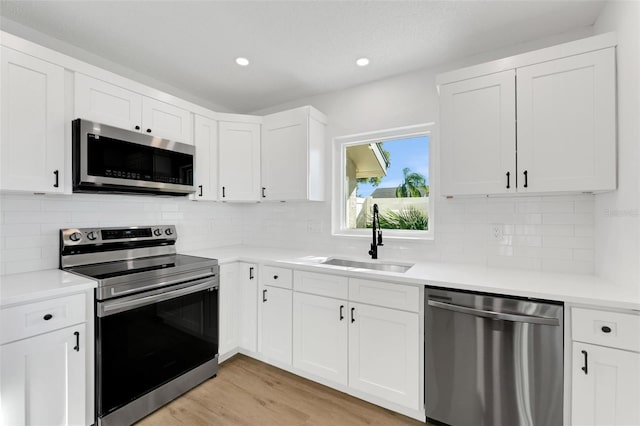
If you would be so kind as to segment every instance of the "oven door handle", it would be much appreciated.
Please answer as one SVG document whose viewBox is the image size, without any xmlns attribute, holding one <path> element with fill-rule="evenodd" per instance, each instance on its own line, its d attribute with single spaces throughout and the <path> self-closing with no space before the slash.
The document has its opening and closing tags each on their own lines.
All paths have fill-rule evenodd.
<svg viewBox="0 0 640 426">
<path fill-rule="evenodd" d="M 133 296 L 122 299 L 100 302 L 97 305 L 97 317 L 104 317 L 121 312 L 159 302 L 164 301 L 209 289 L 214 290 L 218 290 L 219 286 L 218 280 L 209 278 L 193 282 L 189 285 L 175 290 L 146 296 L 142 295 Z"/>
</svg>

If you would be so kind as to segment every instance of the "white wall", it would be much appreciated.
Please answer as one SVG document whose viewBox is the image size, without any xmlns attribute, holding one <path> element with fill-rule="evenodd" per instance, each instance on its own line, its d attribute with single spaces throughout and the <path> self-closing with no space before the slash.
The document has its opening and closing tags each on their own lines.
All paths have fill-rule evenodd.
<svg viewBox="0 0 640 426">
<path fill-rule="evenodd" d="M 448 200 L 435 196 L 435 241 L 402 241 L 386 239 L 379 251 L 380 259 L 431 260 L 469 263 L 538 270 L 583 273 L 594 273 L 594 195 L 577 195 L 571 196 L 477 198 Z M 332 93 L 312 97 L 254 112 L 258 114 L 267 113 L 308 104 L 317 108 L 328 116 L 327 137 L 327 158 L 332 158 L 329 144 L 334 137 L 429 122 L 438 122 L 438 103 L 434 77 L 440 72 L 532 50 L 592 35 L 592 29 L 580 29 L 570 33 L 560 35 L 463 60 L 437 69 L 423 70 Z M 366 256 L 370 242 L 361 238 L 331 237 L 331 204 L 326 202 L 314 204 L 266 204 L 249 206 L 251 222 L 245 225 L 244 242 L 276 247 L 297 247 L 345 255 Z M 504 235 L 498 242 L 492 238 L 493 224 L 499 224 Z M 331 182 L 330 170 L 327 171 L 327 183 Z M 432 189 L 438 187 L 432 178 Z M 329 201 L 332 195 L 328 192 L 326 196 Z M 437 144 L 437 130 L 434 139 Z"/>
<path fill-rule="evenodd" d="M 182 197 L 166 197 L 82 194 L 66 195 L 20 195 L 2 194 L 0 198 L 0 275 L 46 269 L 57 269 L 59 264 L 59 232 L 60 228 L 81 227 L 136 226 L 167 224 L 175 224 L 178 236 L 177 251 L 193 250 L 201 248 L 241 244 L 243 206 L 190 201 Z"/>
<path fill-rule="evenodd" d="M 621 283 L 640 287 L 640 98 L 640 1 L 609 1 L 594 26 L 597 32 L 616 31 L 618 36 L 617 59 L 618 110 L 618 191 L 596 196 L 595 211 L 596 271 L 599 276 Z"/>
</svg>

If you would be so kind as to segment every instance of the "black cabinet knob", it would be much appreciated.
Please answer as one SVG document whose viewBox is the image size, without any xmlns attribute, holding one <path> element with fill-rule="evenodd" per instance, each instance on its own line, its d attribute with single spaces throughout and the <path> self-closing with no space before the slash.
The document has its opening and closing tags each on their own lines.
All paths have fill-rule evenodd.
<svg viewBox="0 0 640 426">
<path fill-rule="evenodd" d="M 140 126 L 138 125 L 136 125 L 135 128 L 135 130 L 140 130 Z"/>
<path fill-rule="evenodd" d="M 146 131 L 147 133 L 151 133 L 153 131 L 149 128 L 147 128 Z"/>
<path fill-rule="evenodd" d="M 610 327 L 606 326 L 602 326 L 601 328 L 602 332 L 607 333 L 609 333 L 613 330 Z"/>
<path fill-rule="evenodd" d="M 44 315 L 43 319 L 46 321 L 47 321 L 53 318 L 53 315 L 51 314 L 48 314 Z"/>
<path fill-rule="evenodd" d="M 278 279 L 278 275 L 274 275 L 273 277 L 274 279 Z"/>
</svg>

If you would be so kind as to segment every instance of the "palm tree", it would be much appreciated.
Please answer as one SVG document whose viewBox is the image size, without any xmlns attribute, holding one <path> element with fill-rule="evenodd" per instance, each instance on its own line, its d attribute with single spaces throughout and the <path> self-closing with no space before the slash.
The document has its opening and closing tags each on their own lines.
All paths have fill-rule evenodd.
<svg viewBox="0 0 640 426">
<path fill-rule="evenodd" d="M 427 197 L 429 193 L 429 188 L 426 182 L 426 178 L 419 173 L 411 172 L 410 168 L 403 168 L 404 181 L 396 188 L 396 197 Z"/>
</svg>

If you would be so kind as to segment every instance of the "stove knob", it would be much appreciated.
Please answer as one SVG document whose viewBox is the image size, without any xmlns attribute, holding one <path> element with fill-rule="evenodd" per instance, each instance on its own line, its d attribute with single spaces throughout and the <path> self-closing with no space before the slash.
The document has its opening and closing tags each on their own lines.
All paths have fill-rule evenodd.
<svg viewBox="0 0 640 426">
<path fill-rule="evenodd" d="M 90 240 L 96 240 L 97 238 L 97 237 L 96 233 L 92 231 L 87 234 L 87 238 Z"/>
<path fill-rule="evenodd" d="M 160 236 L 162 233 L 161 229 L 155 229 L 153 232 L 155 236 Z"/>
<path fill-rule="evenodd" d="M 69 237 L 70 240 L 75 242 L 81 240 L 82 238 L 82 234 L 79 232 L 73 232 Z"/>
<path fill-rule="evenodd" d="M 171 236 L 173 234 L 173 230 L 171 228 L 167 228 L 165 231 L 165 233 L 167 236 Z"/>
</svg>

